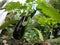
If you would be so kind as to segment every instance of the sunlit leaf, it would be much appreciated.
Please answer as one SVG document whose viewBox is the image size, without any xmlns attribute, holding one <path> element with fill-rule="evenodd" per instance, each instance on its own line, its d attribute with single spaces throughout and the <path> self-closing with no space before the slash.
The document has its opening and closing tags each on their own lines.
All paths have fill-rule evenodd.
<svg viewBox="0 0 60 45">
<path fill-rule="evenodd" d="M 36 1 L 38 5 L 40 2 L 45 2 L 45 0 L 37 0 L 38 1 Z"/>
<path fill-rule="evenodd" d="M 60 21 L 60 15 L 57 10 L 50 5 L 49 5 L 45 3 L 40 3 L 37 7 L 37 9 L 42 9 L 39 11 L 41 11 L 48 16 L 52 17 L 53 18 L 58 21 Z"/>
<path fill-rule="evenodd" d="M 20 9 L 20 8 L 22 5 L 18 2 L 11 2 L 7 5 L 6 10 L 8 11 L 16 9 Z"/>
</svg>

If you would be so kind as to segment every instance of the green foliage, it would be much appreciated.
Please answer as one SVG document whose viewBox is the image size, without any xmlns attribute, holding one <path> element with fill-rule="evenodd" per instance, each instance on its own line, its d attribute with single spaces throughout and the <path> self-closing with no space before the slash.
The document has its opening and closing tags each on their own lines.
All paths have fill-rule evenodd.
<svg viewBox="0 0 60 45">
<path fill-rule="evenodd" d="M 38 1 L 34 0 L 27 0 L 25 4 L 23 5 L 18 2 L 11 2 L 7 5 L 6 10 L 7 11 L 9 11 L 14 10 L 15 12 L 14 13 L 15 19 L 13 20 L 7 21 L 9 20 L 5 21 L 5 22 L 0 28 L 1 29 L 3 29 L 7 27 L 7 29 L 10 24 L 13 25 L 11 24 L 16 24 L 20 18 L 24 15 L 30 15 L 33 11 L 35 9 L 31 9 L 36 7 L 33 6 L 33 4 L 37 4 L 36 9 L 37 10 L 41 13 L 41 14 L 34 16 L 36 17 L 30 18 L 29 16 L 28 21 L 24 22 L 23 25 L 25 26 L 26 24 L 26 29 L 24 37 L 26 40 L 30 42 L 30 41 L 33 42 L 39 40 L 40 41 L 44 41 L 45 38 L 49 36 L 46 36 L 50 33 L 49 32 L 53 30 L 53 27 L 57 27 L 58 26 L 54 26 L 59 22 L 60 22 L 60 17 L 59 8 L 58 10 L 54 7 L 49 4 L 46 3 L 45 0 L 36 0 Z M 44 27 L 44 31 L 41 29 L 37 29 L 40 27 L 36 28 L 34 27 L 36 27 L 35 24 L 39 24 L 39 25 Z M 35 22 L 33 24 L 32 22 L 33 18 Z M 18 14 L 19 17 L 17 17 Z M 45 33 L 42 32 L 46 31 L 45 32 Z M 46 35 L 45 37 L 43 36 Z M 34 3 L 34 1 L 35 1 L 35 2 Z M 49 17 L 46 17 L 47 16 Z M 23 32 L 22 31 L 22 33 L 23 33 Z"/>
<path fill-rule="evenodd" d="M 40 41 L 44 41 L 43 36 L 41 32 L 41 31 L 36 28 L 33 29 L 38 33 Z"/>
<path fill-rule="evenodd" d="M 39 4 L 41 3 L 39 2 L 45 2 L 45 0 L 37 0 L 36 3 Z"/>
<path fill-rule="evenodd" d="M 54 8 L 50 5 L 45 3 L 43 3 L 41 2 L 37 7 L 37 9 L 41 9 L 41 10 L 44 14 L 53 18 L 59 22 L 60 16 L 59 12 Z"/>
<path fill-rule="evenodd" d="M 49 3 L 55 8 L 59 10 L 60 13 L 60 0 L 50 0 Z"/>
<path fill-rule="evenodd" d="M 31 30 L 26 31 L 24 35 L 24 38 L 29 42 L 38 42 L 39 40 L 39 38 L 37 37 L 39 37 L 37 33 L 35 32 L 37 31 L 35 31 L 31 29 Z"/>
<path fill-rule="evenodd" d="M 4 22 L 2 26 L 0 26 L 0 29 L 4 29 L 5 28 L 11 24 L 15 24 L 19 21 L 17 20 L 12 20 Z"/>
<path fill-rule="evenodd" d="M 7 6 L 5 10 L 8 11 L 14 10 L 18 9 L 16 10 L 20 9 L 19 10 L 21 9 L 26 10 L 27 8 L 30 9 L 32 8 L 32 5 L 30 4 L 26 5 L 28 4 L 25 4 L 23 5 L 18 2 L 10 2 Z"/>
<path fill-rule="evenodd" d="M 27 3 L 32 2 L 35 0 L 28 0 L 25 2 L 29 2 Z"/>
<path fill-rule="evenodd" d="M 8 11 L 16 9 L 20 9 L 21 5 L 19 2 L 11 2 L 7 5 L 6 10 L 7 11 Z"/>
<path fill-rule="evenodd" d="M 50 25 L 52 22 L 52 25 L 54 25 L 58 22 L 56 21 L 52 18 L 46 18 L 46 17 L 41 15 L 37 15 L 38 16 L 35 16 L 36 21 L 37 19 L 37 23 L 42 25 L 43 26 L 47 25 L 46 24 Z"/>
<path fill-rule="evenodd" d="M 40 29 L 43 35 L 43 37 L 46 37 L 44 38 L 46 41 L 47 37 L 48 39 L 49 33 L 53 31 L 53 28 L 57 28 L 57 26 L 58 28 L 57 23 L 59 23 L 52 18 L 49 18 L 44 16 L 40 14 L 40 15 L 35 16 L 35 17 L 37 24 L 38 24 L 42 27 L 38 27 L 38 29 Z M 44 27 L 44 29 L 40 28 L 43 27 Z"/>
</svg>

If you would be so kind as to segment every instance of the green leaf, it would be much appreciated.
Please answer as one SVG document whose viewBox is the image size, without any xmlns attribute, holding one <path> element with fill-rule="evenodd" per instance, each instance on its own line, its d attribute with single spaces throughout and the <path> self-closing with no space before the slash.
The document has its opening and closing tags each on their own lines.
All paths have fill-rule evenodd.
<svg viewBox="0 0 60 45">
<path fill-rule="evenodd" d="M 60 22 L 60 15 L 58 11 L 50 5 L 42 2 L 40 2 L 40 3 L 37 7 L 37 9 L 42 9 L 39 11 L 41 11 L 48 16 L 52 17 L 53 18 L 59 22 Z"/>
<path fill-rule="evenodd" d="M 32 2 L 35 0 L 28 0 L 25 2 L 29 2 L 27 3 Z"/>
<path fill-rule="evenodd" d="M 20 9 L 20 8 L 22 5 L 18 2 L 11 2 L 7 5 L 6 10 L 7 11 L 8 11 L 16 9 Z"/>
<path fill-rule="evenodd" d="M 43 25 L 41 26 L 47 25 L 45 24 L 51 25 L 51 23 L 54 25 L 58 22 L 56 21 L 52 18 L 46 18 L 45 16 L 39 15 L 40 16 L 35 16 L 35 18 L 37 21 L 37 23 Z"/>
<path fill-rule="evenodd" d="M 17 20 L 9 20 L 11 21 L 6 21 L 5 24 L 4 22 L 2 26 L 0 26 L 0 29 L 3 29 L 11 24 L 15 24 L 19 21 Z"/>
<path fill-rule="evenodd" d="M 36 1 L 38 5 L 40 2 L 45 2 L 45 0 L 37 0 L 38 1 Z"/>
<path fill-rule="evenodd" d="M 27 9 L 27 6 L 25 5 L 23 6 L 21 6 L 20 9 Z"/>
<path fill-rule="evenodd" d="M 43 36 L 41 32 L 41 31 L 36 28 L 32 28 L 38 33 L 40 41 L 44 41 Z"/>
</svg>

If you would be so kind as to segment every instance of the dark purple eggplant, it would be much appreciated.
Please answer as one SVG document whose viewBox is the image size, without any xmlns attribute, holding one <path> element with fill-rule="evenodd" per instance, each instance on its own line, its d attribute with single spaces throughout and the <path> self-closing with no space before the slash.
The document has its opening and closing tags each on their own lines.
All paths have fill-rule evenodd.
<svg viewBox="0 0 60 45">
<path fill-rule="evenodd" d="M 23 37 L 26 27 L 27 26 L 23 26 L 22 23 L 26 21 L 27 21 L 29 16 L 23 16 L 17 24 L 13 33 L 13 37 L 18 40 L 19 40 Z M 31 17 L 30 15 L 31 19 L 36 12 L 35 10 L 31 15 Z"/>
<path fill-rule="evenodd" d="M 14 33 L 13 31 L 13 36 L 14 38 L 19 40 L 20 39 L 22 38 L 25 31 L 25 26 L 22 25 L 23 22 L 27 21 L 28 16 L 27 18 L 27 16 L 23 16 L 18 23 L 15 28 Z"/>
</svg>

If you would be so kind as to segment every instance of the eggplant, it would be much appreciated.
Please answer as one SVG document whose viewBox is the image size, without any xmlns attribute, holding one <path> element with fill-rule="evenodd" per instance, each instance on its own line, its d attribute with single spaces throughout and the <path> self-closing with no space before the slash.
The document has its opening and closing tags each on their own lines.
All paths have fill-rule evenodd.
<svg viewBox="0 0 60 45">
<path fill-rule="evenodd" d="M 19 40 L 22 38 L 25 32 L 26 26 L 23 26 L 22 23 L 26 21 L 27 21 L 29 16 L 23 16 L 17 24 L 13 33 L 13 38 Z M 32 18 L 33 16 L 36 12 L 35 10 L 33 13 L 32 12 L 30 17 Z"/>
</svg>

